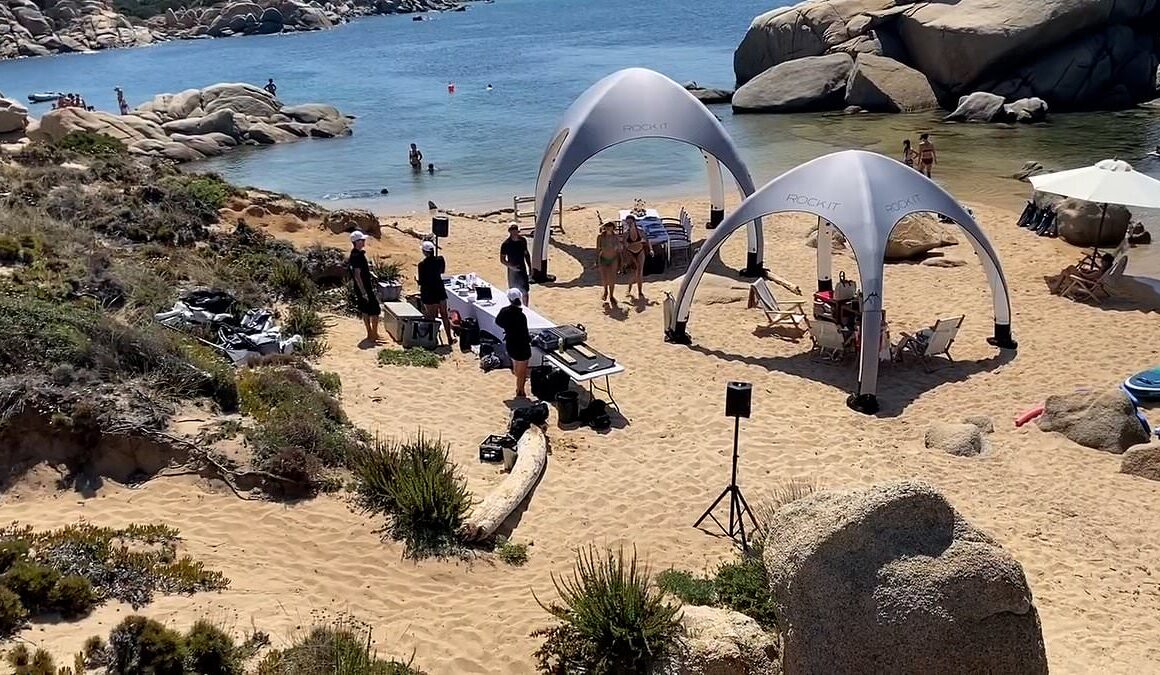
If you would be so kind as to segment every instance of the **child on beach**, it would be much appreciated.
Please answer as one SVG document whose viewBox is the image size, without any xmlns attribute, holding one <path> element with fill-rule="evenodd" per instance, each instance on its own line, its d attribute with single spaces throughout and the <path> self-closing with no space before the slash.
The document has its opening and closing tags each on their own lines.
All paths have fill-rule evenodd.
<svg viewBox="0 0 1160 675">
<path fill-rule="evenodd" d="M 918 158 L 918 154 L 912 147 L 910 139 L 904 139 L 903 146 L 903 163 L 910 168 L 914 168 L 916 158 Z"/>
</svg>

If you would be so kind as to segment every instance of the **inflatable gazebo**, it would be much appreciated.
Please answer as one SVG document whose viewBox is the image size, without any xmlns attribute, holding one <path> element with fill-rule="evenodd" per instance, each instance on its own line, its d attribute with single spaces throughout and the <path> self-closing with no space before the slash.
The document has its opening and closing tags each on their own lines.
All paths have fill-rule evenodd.
<svg viewBox="0 0 1160 675">
<path fill-rule="evenodd" d="M 907 215 L 930 212 L 951 219 L 962 228 L 983 265 L 993 296 L 994 334 L 987 342 L 1002 349 L 1018 348 L 1012 337 L 1009 290 L 996 253 L 972 215 L 942 188 L 918 172 L 890 158 L 874 153 L 850 150 L 827 155 L 799 166 L 776 178 L 746 199 L 709 237 L 694 256 L 676 298 L 676 309 L 666 330 L 671 341 L 688 342 L 687 327 L 693 295 L 712 258 L 732 232 L 757 218 L 778 213 L 803 212 L 818 216 L 820 225 L 818 244 L 818 289 L 827 291 L 831 285 L 832 232 L 834 227 L 845 236 L 854 254 L 863 291 L 862 308 L 862 335 L 878 335 L 881 329 L 883 277 L 887 241 L 896 224 Z M 846 401 L 852 409 L 872 414 L 879 410 L 876 395 L 879 360 L 877 340 L 862 340 L 857 391 Z"/>
<path fill-rule="evenodd" d="M 731 173 L 743 197 L 754 193 L 755 184 L 731 139 L 720 122 L 706 107 L 679 84 L 657 72 L 641 68 L 630 68 L 618 71 L 600 80 L 580 95 L 567 111 L 544 154 L 538 174 L 535 195 L 535 227 L 531 252 L 533 278 L 541 282 L 549 280 L 548 266 L 551 208 L 571 176 L 589 159 L 605 149 L 627 141 L 644 138 L 661 138 L 679 141 L 698 147 L 706 158 L 712 209 L 711 223 L 716 224 L 724 215 L 724 190 L 721 163 Z M 744 273 L 755 276 L 761 270 L 763 245 L 761 222 L 749 223 L 747 264 Z"/>
</svg>

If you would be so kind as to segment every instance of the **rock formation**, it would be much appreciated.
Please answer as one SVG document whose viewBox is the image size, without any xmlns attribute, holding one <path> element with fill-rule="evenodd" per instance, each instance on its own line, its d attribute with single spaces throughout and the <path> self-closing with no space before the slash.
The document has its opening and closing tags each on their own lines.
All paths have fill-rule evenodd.
<svg viewBox="0 0 1160 675">
<path fill-rule="evenodd" d="M 76 130 L 105 134 L 123 142 L 131 153 L 165 157 L 179 161 L 193 161 L 220 154 L 239 145 L 260 145 L 293 141 L 305 137 L 327 138 L 350 134 L 353 118 L 343 116 L 335 107 L 319 104 L 286 106 L 267 92 L 250 84 L 224 83 L 200 89 L 191 89 L 175 94 L 161 94 L 125 115 L 71 108 L 53 110 L 42 117 L 37 128 L 29 130 L 29 136 L 35 140 L 55 141 Z"/>
<path fill-rule="evenodd" d="M 923 74 L 891 58 L 863 52 L 857 56 L 846 87 L 845 102 L 846 106 L 856 106 L 869 112 L 912 112 L 938 109 L 938 101 L 927 79 Z"/>
<path fill-rule="evenodd" d="M 887 261 L 909 260 L 923 256 L 936 248 L 958 244 L 957 239 L 950 229 L 931 216 L 923 214 L 906 216 L 895 226 L 888 239 L 885 255 Z"/>
<path fill-rule="evenodd" d="M 954 456 L 967 457 L 976 456 L 982 453 L 986 447 L 982 429 L 977 425 L 969 423 L 957 423 L 935 422 L 930 425 L 925 435 L 924 442 L 926 448 L 940 450 Z"/>
<path fill-rule="evenodd" d="M 995 541 L 965 521 L 939 492 L 921 483 L 903 482 L 849 492 L 820 492 L 795 501 L 776 511 L 769 520 L 764 555 L 783 644 L 783 673 L 997 673 L 1046 674 L 1048 670 L 1040 621 L 1021 565 Z"/>
<path fill-rule="evenodd" d="M 1083 247 L 1097 246 L 1116 247 L 1122 242 L 1131 224 L 1132 216 L 1129 209 L 1121 205 L 1109 204 L 1105 212 L 1103 205 L 1072 198 L 1066 198 L 1036 191 L 1034 195 L 1034 201 L 1039 208 L 1051 207 L 1055 210 L 1060 237 L 1072 245 Z"/>
<path fill-rule="evenodd" d="M 1157 65 L 1160 60 L 1160 42 L 1156 38 L 1156 21 L 1160 19 L 1160 4 L 1153 0 L 1028 0 L 1021 2 L 996 2 L 992 0 L 948 0 L 941 2 L 916 2 L 912 0 L 811 0 L 757 16 L 734 53 L 734 70 L 739 88 L 768 70 L 800 59 L 839 53 L 890 58 L 922 75 L 945 107 L 974 92 L 992 92 L 1005 102 L 1031 98 L 1041 99 L 1053 110 L 1119 109 L 1157 98 Z"/>
<path fill-rule="evenodd" d="M 1149 442 L 1149 436 L 1137 416 L 1135 406 L 1125 392 L 1119 389 L 1098 392 L 1084 391 L 1047 397 L 1044 412 L 1036 421 L 1040 429 L 1046 432 L 1057 432 L 1079 445 L 1120 455 L 1133 446 Z"/>
<path fill-rule="evenodd" d="M 211 6 L 168 10 L 144 20 L 119 13 L 110 0 L 44 0 L 39 4 L 29 0 L 0 0 L 0 58 L 7 58 L 139 46 L 167 40 L 319 30 L 332 27 L 360 16 L 450 10 L 464 7 L 454 0 L 341 0 L 337 2 L 320 2 L 316 0 L 231 0 Z"/>
<path fill-rule="evenodd" d="M 1123 454 L 1120 472 L 1160 482 L 1160 442 L 1156 441 L 1132 447 Z"/>
<path fill-rule="evenodd" d="M 681 648 L 669 659 L 654 669 L 654 675 L 777 675 L 780 671 L 777 636 L 762 629 L 754 619 L 732 610 L 703 606 L 684 606 L 681 610 L 681 623 L 685 633 Z"/>
<path fill-rule="evenodd" d="M 734 112 L 794 112 L 832 110 L 844 100 L 847 83 L 854 61 L 848 54 L 832 54 L 825 56 L 808 57 L 783 63 L 762 73 L 737 89 L 733 96 L 732 103 Z"/>
</svg>

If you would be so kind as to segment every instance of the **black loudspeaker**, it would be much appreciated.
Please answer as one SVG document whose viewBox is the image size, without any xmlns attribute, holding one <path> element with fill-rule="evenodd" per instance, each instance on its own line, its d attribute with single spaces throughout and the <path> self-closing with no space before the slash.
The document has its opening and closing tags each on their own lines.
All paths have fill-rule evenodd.
<svg viewBox="0 0 1160 675">
<path fill-rule="evenodd" d="M 445 237 L 449 236 L 449 218 L 445 216 L 434 216 L 432 219 L 432 232 L 435 237 Z"/>
<path fill-rule="evenodd" d="M 725 413 L 727 417 L 742 418 L 740 417 L 749 418 L 751 410 L 752 387 L 751 383 L 743 382 L 728 382 L 726 392 Z"/>
</svg>

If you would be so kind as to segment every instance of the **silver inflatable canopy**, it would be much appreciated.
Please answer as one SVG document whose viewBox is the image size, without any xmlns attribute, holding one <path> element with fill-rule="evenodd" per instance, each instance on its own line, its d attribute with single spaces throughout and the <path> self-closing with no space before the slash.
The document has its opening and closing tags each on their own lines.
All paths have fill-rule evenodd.
<svg viewBox="0 0 1160 675">
<path fill-rule="evenodd" d="M 727 238 L 742 225 L 762 216 L 788 212 L 804 212 L 817 216 L 820 224 L 818 246 L 819 290 L 829 286 L 832 226 L 845 236 L 855 255 L 862 286 L 862 335 L 878 335 L 881 329 L 883 278 L 887 240 L 896 224 L 905 216 L 917 213 L 934 213 L 952 219 L 963 229 L 983 266 L 993 293 L 994 335 L 987 342 L 1000 348 L 1015 349 L 1018 345 L 1012 340 L 1009 290 L 996 253 L 973 217 L 947 192 L 918 172 L 890 158 L 874 153 L 853 150 L 834 153 L 805 163 L 772 180 L 747 199 L 713 233 L 697 252 L 682 282 L 671 324 L 665 327 L 673 341 L 688 341 L 686 330 L 693 296 L 709 262 Z M 854 409 L 872 413 L 877 411 L 878 340 L 862 340 L 858 389 L 847 403 Z"/>
<path fill-rule="evenodd" d="M 640 68 L 630 68 L 615 72 L 592 85 L 568 109 L 544 154 L 538 174 L 535 196 L 536 221 L 531 255 L 534 279 L 546 281 L 550 230 L 551 208 L 567 181 L 584 162 L 609 147 L 639 138 L 665 138 L 684 142 L 699 148 L 706 157 L 714 219 L 721 217 L 724 208 L 722 182 L 718 162 L 726 167 L 732 175 L 743 197 L 753 194 L 755 184 L 731 139 L 719 121 L 707 108 L 680 85 L 656 71 Z M 760 221 L 749 226 L 747 273 L 755 274 L 761 271 L 763 242 Z"/>
</svg>

